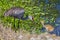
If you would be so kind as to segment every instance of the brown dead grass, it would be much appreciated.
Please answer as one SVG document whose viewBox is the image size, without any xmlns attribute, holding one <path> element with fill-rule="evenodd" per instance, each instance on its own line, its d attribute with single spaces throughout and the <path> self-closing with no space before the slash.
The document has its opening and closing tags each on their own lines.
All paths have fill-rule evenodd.
<svg viewBox="0 0 60 40">
<path fill-rule="evenodd" d="M 12 29 L 7 27 L 8 28 L 4 27 L 2 26 L 4 25 L 0 24 L 0 39 L 3 40 L 16 40 L 17 34 L 18 33 L 15 33 Z"/>
<path fill-rule="evenodd" d="M 39 35 L 34 33 L 32 34 L 31 34 L 28 32 L 24 30 L 16 31 L 18 32 L 13 31 L 10 27 L 4 27 L 0 22 L 0 40 L 50 40 L 48 39 L 52 40 L 56 40 L 54 39 L 59 40 L 60 40 L 60 37 L 56 37 L 58 36 L 54 37 L 48 33 L 47 32 L 45 33 L 39 34 Z"/>
</svg>

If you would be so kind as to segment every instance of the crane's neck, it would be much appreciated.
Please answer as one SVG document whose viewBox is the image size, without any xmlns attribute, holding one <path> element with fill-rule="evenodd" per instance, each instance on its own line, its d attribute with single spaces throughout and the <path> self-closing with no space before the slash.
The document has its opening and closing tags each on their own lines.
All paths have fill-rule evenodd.
<svg viewBox="0 0 60 40">
<path fill-rule="evenodd" d="M 29 19 L 33 21 L 33 17 L 31 16 L 26 15 L 26 17 L 23 17 L 20 19 L 25 20 Z"/>
<path fill-rule="evenodd" d="M 22 16 L 21 19 L 23 20 L 27 20 L 28 19 L 28 15 L 25 16 L 27 17 Z"/>
<path fill-rule="evenodd" d="M 43 27 L 47 27 L 43 24 L 45 23 L 41 23 Z"/>
</svg>

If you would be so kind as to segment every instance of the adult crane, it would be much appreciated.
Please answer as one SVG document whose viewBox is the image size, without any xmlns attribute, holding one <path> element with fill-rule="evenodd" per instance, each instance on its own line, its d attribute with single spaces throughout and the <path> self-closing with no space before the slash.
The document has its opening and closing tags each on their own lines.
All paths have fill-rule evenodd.
<svg viewBox="0 0 60 40">
<path fill-rule="evenodd" d="M 23 9 L 25 8 L 19 7 L 11 7 L 11 8 L 4 12 L 4 16 L 7 17 L 7 16 L 14 17 L 14 22 L 16 18 L 19 19 L 18 22 L 18 26 L 19 28 L 19 23 L 20 19 L 24 20 L 29 19 L 33 21 L 33 17 L 31 16 L 26 15 L 26 17 L 24 17 L 25 10 Z M 15 24 L 14 25 L 15 27 Z"/>
</svg>

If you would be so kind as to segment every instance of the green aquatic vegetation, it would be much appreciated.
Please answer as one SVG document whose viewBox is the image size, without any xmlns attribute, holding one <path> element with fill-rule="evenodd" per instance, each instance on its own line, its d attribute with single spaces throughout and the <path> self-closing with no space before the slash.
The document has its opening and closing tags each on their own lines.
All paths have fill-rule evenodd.
<svg viewBox="0 0 60 40">
<path fill-rule="evenodd" d="M 8 25 L 11 24 L 11 28 L 15 30 L 15 29 L 17 30 L 21 28 L 21 29 L 24 29 L 28 31 L 30 31 L 33 30 L 34 28 L 37 28 L 35 30 L 37 33 L 40 33 L 40 30 L 38 30 L 42 28 L 42 26 L 40 22 L 40 20 L 45 20 L 45 19 L 43 19 L 45 17 L 46 14 L 51 15 L 47 17 L 51 17 L 51 20 L 50 21 L 52 23 L 53 20 L 54 20 L 55 17 L 58 15 L 56 14 L 57 12 L 56 12 L 57 10 L 54 9 L 53 10 L 48 8 L 54 7 L 53 6 L 49 6 L 48 4 L 45 4 L 44 2 L 41 2 L 41 4 L 39 6 L 37 6 L 37 3 L 35 3 L 35 2 L 38 2 L 36 1 L 34 2 L 32 0 L 0 0 L 0 19 L 4 25 L 6 25 L 6 26 Z M 12 7 L 16 6 L 16 7 L 23 7 L 25 11 L 25 14 L 24 14 L 25 17 L 28 14 L 28 15 L 31 15 L 34 16 L 34 21 L 33 22 L 31 20 L 28 19 L 28 20 L 20 20 L 20 28 L 17 27 L 18 24 L 18 21 L 17 21 L 18 19 L 15 20 L 15 22 L 14 22 L 14 18 L 13 17 L 3 17 L 3 15 L 6 10 Z M 46 12 L 44 12 L 44 6 L 48 7 L 45 9 L 46 10 Z M 52 13 L 52 15 L 49 14 L 50 11 Z M 45 16 L 43 18 L 40 18 L 41 16 Z M 15 23 L 16 27 L 14 27 L 14 23 Z M 47 19 L 46 19 L 46 22 L 47 22 Z M 36 5 L 35 4 L 36 4 Z M 55 13 L 55 14 L 54 14 Z M 55 15 L 56 15 L 56 16 Z M 52 17 L 51 16 L 52 16 Z M 15 22 L 16 22 L 16 23 Z"/>
</svg>

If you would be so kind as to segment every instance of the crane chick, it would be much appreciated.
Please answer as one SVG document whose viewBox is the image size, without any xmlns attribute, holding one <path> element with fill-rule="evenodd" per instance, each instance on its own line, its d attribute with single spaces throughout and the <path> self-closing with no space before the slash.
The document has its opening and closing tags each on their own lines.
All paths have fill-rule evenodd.
<svg viewBox="0 0 60 40">
<path fill-rule="evenodd" d="M 41 21 L 41 25 L 42 24 L 45 29 L 46 27 L 47 32 L 56 36 L 60 36 L 60 26 L 54 27 L 53 26 L 48 24 L 44 25 L 44 21 Z"/>
</svg>

